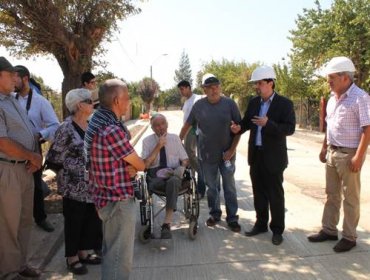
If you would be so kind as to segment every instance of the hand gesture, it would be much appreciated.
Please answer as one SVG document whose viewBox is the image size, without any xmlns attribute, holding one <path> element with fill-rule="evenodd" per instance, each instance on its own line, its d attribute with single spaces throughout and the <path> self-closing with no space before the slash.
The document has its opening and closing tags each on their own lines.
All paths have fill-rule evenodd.
<svg viewBox="0 0 370 280">
<path fill-rule="evenodd" d="M 164 145 L 165 146 L 167 140 L 166 137 L 167 133 L 164 134 L 159 137 L 158 144 L 160 147 L 161 149 Z"/>
<path fill-rule="evenodd" d="M 231 131 L 235 134 L 239 133 L 240 129 L 241 131 L 241 126 L 237 124 L 234 123 L 234 121 L 231 121 L 231 125 L 230 127 Z"/>
<path fill-rule="evenodd" d="M 264 127 L 266 124 L 268 120 L 268 117 L 266 116 L 261 116 L 263 117 L 258 116 L 254 116 L 251 121 L 258 126 Z"/>
</svg>

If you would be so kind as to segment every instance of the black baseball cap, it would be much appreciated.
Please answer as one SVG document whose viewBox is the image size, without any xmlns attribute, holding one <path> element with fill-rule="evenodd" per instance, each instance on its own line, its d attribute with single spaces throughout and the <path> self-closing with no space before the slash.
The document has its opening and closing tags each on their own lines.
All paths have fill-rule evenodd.
<svg viewBox="0 0 370 280">
<path fill-rule="evenodd" d="M 14 68 L 10 63 L 5 57 L 1 56 L 0 59 L 0 71 L 14 72 L 15 70 Z"/>
<path fill-rule="evenodd" d="M 24 77 L 26 76 L 30 77 L 30 73 L 28 69 L 24 66 L 22 65 L 18 65 L 14 67 L 14 71 L 18 73 L 20 77 Z"/>
<path fill-rule="evenodd" d="M 213 85 L 219 85 L 220 83 L 220 81 L 212 74 L 209 73 L 205 74 L 202 78 L 202 86 L 205 87 Z"/>
</svg>

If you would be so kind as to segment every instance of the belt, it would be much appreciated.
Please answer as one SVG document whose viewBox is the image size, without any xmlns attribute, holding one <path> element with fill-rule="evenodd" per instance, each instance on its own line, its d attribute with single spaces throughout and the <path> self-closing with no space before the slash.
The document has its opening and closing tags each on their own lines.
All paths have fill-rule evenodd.
<svg viewBox="0 0 370 280">
<path fill-rule="evenodd" d="M 331 149 L 335 150 L 342 149 L 351 149 L 353 148 L 349 148 L 340 146 L 332 145 L 331 144 L 329 145 Z"/>
<path fill-rule="evenodd" d="M 2 158 L 0 158 L 0 161 L 5 162 L 11 163 L 14 164 L 26 163 L 26 160 L 10 160 Z"/>
</svg>

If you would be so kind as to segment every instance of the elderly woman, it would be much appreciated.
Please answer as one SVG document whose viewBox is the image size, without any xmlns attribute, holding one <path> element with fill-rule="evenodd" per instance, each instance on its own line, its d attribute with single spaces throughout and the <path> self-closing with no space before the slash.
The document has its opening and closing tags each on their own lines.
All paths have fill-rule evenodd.
<svg viewBox="0 0 370 280">
<path fill-rule="evenodd" d="M 65 104 L 71 114 L 61 125 L 55 134 L 55 139 L 49 151 L 46 159 L 49 164 L 61 167 L 57 172 L 57 179 L 58 193 L 63 196 L 64 231 L 65 237 L 65 254 L 68 269 L 75 274 L 85 274 L 88 272 L 85 264 L 101 264 L 101 258 L 94 254 L 88 254 L 88 250 L 95 249 L 101 249 L 102 245 L 102 226 L 90 194 L 88 179 L 85 173 L 85 161 L 83 152 L 84 138 L 88 117 L 93 113 L 93 103 L 90 91 L 82 88 L 72 90 L 67 93 L 65 100 Z"/>
</svg>

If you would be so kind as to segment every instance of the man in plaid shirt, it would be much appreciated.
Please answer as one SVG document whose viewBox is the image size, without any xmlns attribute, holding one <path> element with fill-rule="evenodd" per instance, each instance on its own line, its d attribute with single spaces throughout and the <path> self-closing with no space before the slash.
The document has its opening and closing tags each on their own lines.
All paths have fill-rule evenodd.
<svg viewBox="0 0 370 280">
<path fill-rule="evenodd" d="M 103 223 L 103 252 L 102 279 L 129 279 L 132 264 L 136 215 L 133 186 L 130 178 L 136 175 L 136 171 L 143 171 L 145 167 L 143 160 L 139 157 L 129 142 L 128 137 L 119 119 L 126 113 L 129 102 L 129 96 L 126 84 L 119 80 L 113 79 L 105 82 L 99 89 L 100 108 L 95 112 L 89 124 L 85 137 L 85 149 L 87 166 L 89 170 L 93 190 L 92 190 L 99 216 Z"/>
<path fill-rule="evenodd" d="M 357 235 L 356 230 L 360 216 L 360 173 L 365 157 L 370 137 L 370 97 L 366 92 L 355 85 L 353 81 L 354 79 L 355 67 L 352 61 L 346 57 L 335 57 L 326 65 L 325 74 L 332 93 L 327 105 L 327 131 L 320 155 L 320 161 L 326 164 L 326 188 L 327 200 L 325 204 L 322 220 L 322 230 L 318 233 L 307 237 L 310 242 L 322 242 L 328 240 L 338 240 L 338 234 L 337 225 L 339 221 L 340 211 L 342 199 L 342 192 L 344 196 L 343 205 L 344 214 L 342 238 L 333 248 L 335 252 L 343 252 L 351 250 L 356 244 Z"/>
</svg>

